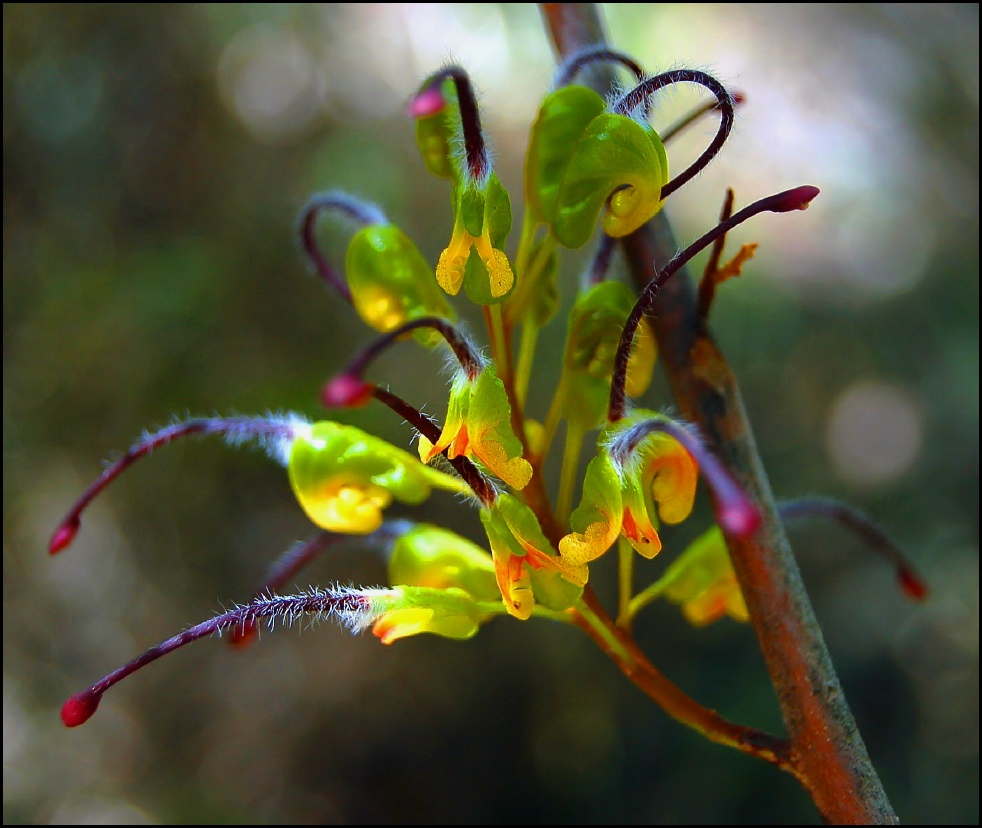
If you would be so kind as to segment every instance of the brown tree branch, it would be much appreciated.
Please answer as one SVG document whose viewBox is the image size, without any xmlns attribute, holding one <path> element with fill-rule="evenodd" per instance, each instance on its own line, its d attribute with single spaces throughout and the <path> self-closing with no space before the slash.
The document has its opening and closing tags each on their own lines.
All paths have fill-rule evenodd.
<svg viewBox="0 0 982 828">
<path fill-rule="evenodd" d="M 782 526 L 734 375 L 699 316 L 695 293 L 689 278 L 681 271 L 660 291 L 651 320 L 658 339 L 662 363 L 682 415 L 698 424 L 713 450 L 757 504 L 764 518 L 761 528 L 749 538 L 726 537 L 729 550 L 778 699 L 792 749 L 792 761 L 825 821 L 843 824 L 884 824 L 898 821 L 868 755 L 846 701 Z M 600 13 L 596 4 L 540 4 L 542 15 L 560 59 L 588 45 L 600 45 L 606 40 Z M 624 252 L 636 283 L 642 287 L 678 249 L 664 212 L 623 242 Z"/>
</svg>

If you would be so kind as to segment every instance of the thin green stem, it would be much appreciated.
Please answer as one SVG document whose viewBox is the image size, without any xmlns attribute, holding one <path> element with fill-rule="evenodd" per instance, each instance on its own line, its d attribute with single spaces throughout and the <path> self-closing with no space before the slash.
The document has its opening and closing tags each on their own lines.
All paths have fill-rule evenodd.
<svg viewBox="0 0 982 828">
<path fill-rule="evenodd" d="M 567 424 L 559 490 L 556 509 L 557 521 L 563 526 L 567 526 L 572 508 L 572 501 L 577 475 L 580 454 L 584 435 L 581 429 L 575 428 L 567 419 Z"/>
<path fill-rule="evenodd" d="M 580 626 L 595 640 L 602 644 L 602 649 L 622 667 L 629 667 L 633 670 L 636 665 L 632 655 L 612 629 L 612 625 L 605 620 L 605 614 L 599 611 L 599 605 L 589 599 L 589 594 L 585 594 L 584 599 L 577 603 L 576 611 L 582 622 Z"/>
<path fill-rule="evenodd" d="M 516 364 L 514 385 L 517 397 L 524 408 L 531 376 L 537 340 L 540 327 L 531 321 L 526 321 L 522 326 L 522 331 L 520 339 L 518 357 Z"/>
<path fill-rule="evenodd" d="M 540 468 L 545 460 L 555 436 L 559 423 L 562 418 L 562 412 L 565 399 L 564 387 L 561 381 L 559 387 L 554 395 L 544 422 L 540 450 L 535 459 L 535 465 Z"/>
<path fill-rule="evenodd" d="M 635 596 L 630 600 L 627 611 L 627 616 L 630 622 L 635 618 L 642 609 L 660 597 L 665 591 L 670 586 L 677 580 L 677 576 L 671 572 L 665 574 Z"/>
<path fill-rule="evenodd" d="M 570 625 L 577 624 L 571 610 L 552 610 L 545 607 L 540 604 L 536 604 L 532 611 L 531 617 L 560 622 Z M 489 616 L 509 615 L 508 610 L 501 601 L 481 601 L 476 603 L 479 608 Z"/>
<path fill-rule="evenodd" d="M 526 210 L 523 221 L 515 262 L 516 277 L 520 286 L 527 274 L 529 260 L 534 244 L 536 226 L 530 210 Z"/>
<path fill-rule="evenodd" d="M 518 283 L 513 293 L 507 302 L 509 323 L 513 324 L 519 321 L 524 321 L 527 315 L 527 305 L 530 295 L 535 289 L 542 274 L 558 245 L 558 241 L 551 231 L 544 236 L 533 256 L 531 250 L 534 246 L 529 239 L 529 249 L 515 266 L 519 270 Z M 521 248 L 527 246 L 523 244 Z"/>
<path fill-rule="evenodd" d="M 504 329 L 500 305 L 484 306 L 484 314 L 488 333 L 492 356 L 498 376 L 508 388 L 511 382 L 511 367 L 510 351 Z"/>
</svg>

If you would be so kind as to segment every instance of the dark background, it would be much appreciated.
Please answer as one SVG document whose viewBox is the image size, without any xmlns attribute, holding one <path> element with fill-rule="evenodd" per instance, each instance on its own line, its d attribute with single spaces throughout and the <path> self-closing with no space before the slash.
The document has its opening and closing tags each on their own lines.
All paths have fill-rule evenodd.
<svg viewBox="0 0 982 828">
<path fill-rule="evenodd" d="M 243 653 L 210 639 L 161 661 L 109 693 L 91 723 L 66 731 L 57 717 L 63 699 L 152 644 L 250 594 L 271 558 L 310 531 L 281 471 L 259 454 L 191 440 L 136 466 L 89 511 L 75 546 L 54 560 L 44 552 L 50 532 L 105 458 L 174 415 L 298 410 L 318 418 L 317 388 L 371 333 L 306 270 L 295 244 L 295 215 L 311 192 L 339 187 L 379 203 L 434 263 L 451 230 L 447 186 L 424 173 L 403 108 L 418 80 L 452 57 L 472 73 L 502 178 L 519 210 L 525 133 L 554 66 L 538 10 L 529 4 L 4 5 L 3 98 L 4 208 L 4 823 L 817 822 L 812 804 L 791 777 L 685 730 L 647 700 L 574 629 L 497 619 L 466 645 L 423 635 L 389 647 L 330 627 L 277 632 Z M 933 592 L 922 606 L 900 597 L 888 567 L 833 525 L 792 527 L 796 551 L 857 721 L 895 808 L 904 822 L 978 823 L 978 4 L 607 5 L 611 41 L 654 71 L 684 65 L 708 70 L 748 96 L 733 137 L 713 167 L 672 198 L 667 209 L 680 240 L 694 239 L 715 221 L 727 185 L 742 203 L 797 184 L 817 184 L 823 193 L 806 213 L 758 218 L 730 240 L 762 243 L 742 279 L 721 286 L 712 326 L 739 376 L 763 457 L 779 497 L 824 493 L 852 501 L 880 521 L 924 570 Z M 694 631 L 672 606 L 653 605 L 639 622 L 638 636 L 656 664 L 695 697 L 733 719 L 779 731 L 780 720 L 751 629 L 728 620 Z M 441 417 L 446 391 L 439 359 L 406 345 L 383 358 L 372 376 Z M 327 554 L 298 583 L 384 583 L 383 562 L 354 543 Z M 564 331 L 559 318 L 545 332 L 532 404 L 544 412 Z M 479 539 L 477 516 L 438 493 L 421 513 Z M 411 434 L 388 410 L 374 407 L 342 417 L 405 446 Z M 666 552 L 638 573 L 653 578 L 708 518 L 703 501 L 694 519 L 665 534 Z M 696 155 L 715 127 L 708 120 L 669 147 L 676 170 Z M 658 98 L 655 124 L 668 124 L 698 99 L 683 89 Z M 323 245 L 341 263 L 347 232 L 324 228 Z M 563 254 L 564 287 L 573 288 L 584 257 Z M 644 402 L 671 408 L 661 382 Z M 606 560 L 594 573 L 604 595 L 610 574 Z"/>
</svg>

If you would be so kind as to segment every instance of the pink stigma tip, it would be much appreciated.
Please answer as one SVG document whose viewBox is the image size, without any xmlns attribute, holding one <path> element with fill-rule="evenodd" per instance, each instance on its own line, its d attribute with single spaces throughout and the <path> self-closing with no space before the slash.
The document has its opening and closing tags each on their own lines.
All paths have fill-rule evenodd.
<svg viewBox="0 0 982 828">
<path fill-rule="evenodd" d="M 60 525 L 51 538 L 48 548 L 49 554 L 55 555 L 70 545 L 73 541 L 80 527 L 80 521 L 76 516 Z"/>
<path fill-rule="evenodd" d="M 912 600 L 920 601 L 925 599 L 928 593 L 928 589 L 926 583 L 915 573 L 909 569 L 905 568 L 900 568 L 897 573 L 900 586 L 905 595 Z"/>
<path fill-rule="evenodd" d="M 446 105 L 446 101 L 438 86 L 432 86 L 420 92 L 410 101 L 409 108 L 409 113 L 412 117 L 417 118 L 430 116 L 439 113 Z"/>
<path fill-rule="evenodd" d="M 61 711 L 61 718 L 66 727 L 75 727 L 84 723 L 95 713 L 102 698 L 101 694 L 93 694 L 86 690 L 66 700 Z"/>
<path fill-rule="evenodd" d="M 742 500 L 737 503 L 727 505 L 718 513 L 718 520 L 721 527 L 727 532 L 737 537 L 744 537 L 748 536 L 757 530 L 761 524 L 762 520 L 760 512 L 750 500 Z"/>
<path fill-rule="evenodd" d="M 351 375 L 341 374 L 329 380 L 322 390 L 321 401 L 327 408 L 356 408 L 365 406 L 371 400 L 373 386 Z"/>
</svg>

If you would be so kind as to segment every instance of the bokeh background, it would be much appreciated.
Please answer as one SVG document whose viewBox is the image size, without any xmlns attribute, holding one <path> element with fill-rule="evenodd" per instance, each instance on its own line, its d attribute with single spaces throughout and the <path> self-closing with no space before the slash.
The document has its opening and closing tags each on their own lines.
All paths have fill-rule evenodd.
<svg viewBox="0 0 982 828">
<path fill-rule="evenodd" d="M 310 193 L 338 187 L 380 204 L 434 262 L 452 226 L 445 183 L 424 173 L 404 110 L 418 79 L 453 58 L 473 75 L 501 177 L 518 203 L 525 133 L 554 68 L 549 39 L 533 4 L 5 4 L 3 14 L 3 361 L 4 823 L 816 823 L 817 813 L 793 779 L 686 731 L 641 695 L 575 629 L 498 619 L 467 644 L 423 636 L 387 647 L 329 626 L 273 633 L 243 652 L 209 639 L 155 664 L 109 693 L 91 723 L 70 732 L 57 718 L 63 699 L 152 644 L 250 594 L 274 555 L 311 533 L 282 472 L 259 453 L 189 440 L 137 466 L 90 508 L 75 547 L 53 559 L 44 552 L 51 530 L 106 457 L 175 415 L 299 410 L 318 417 L 317 388 L 371 333 L 305 269 L 296 245 L 295 216 Z M 853 710 L 894 806 L 904 822 L 978 823 L 978 807 L 978 226 L 978 4 L 608 4 L 609 39 L 654 71 L 681 65 L 707 69 L 747 96 L 734 135 L 712 168 L 673 197 L 667 208 L 679 239 L 694 239 L 715 221 L 727 185 L 741 203 L 802 182 L 823 191 L 807 213 L 759 218 L 732 238 L 762 244 L 742 279 L 721 286 L 712 326 L 740 378 L 764 460 L 779 497 L 821 493 L 851 500 L 881 522 L 923 569 L 933 592 L 921 606 L 900 597 L 889 568 L 836 526 L 792 526 L 792 539 Z M 693 695 L 731 718 L 779 731 L 781 722 L 751 629 L 728 620 L 694 631 L 672 606 L 652 606 L 637 629 L 654 662 Z M 442 416 L 446 379 L 437 360 L 408 346 L 390 352 L 372 371 L 399 393 Z M 354 543 L 331 550 L 298 583 L 383 583 L 384 562 Z M 533 405 L 546 406 L 564 329 L 557 317 L 544 338 Z M 405 445 L 411 433 L 389 410 L 373 407 L 341 417 Z M 438 494 L 421 514 L 479 539 L 477 516 Z M 694 519 L 666 534 L 666 553 L 638 573 L 651 579 L 709 518 L 703 501 Z M 669 147 L 677 169 L 696 154 L 716 127 L 708 119 Z M 668 124 L 700 99 L 687 88 L 659 97 L 655 123 Z M 323 227 L 322 244 L 340 264 L 348 230 Z M 564 286 L 572 291 L 585 254 L 564 254 Z M 657 383 L 646 404 L 672 407 Z"/>
</svg>

